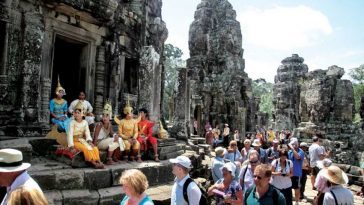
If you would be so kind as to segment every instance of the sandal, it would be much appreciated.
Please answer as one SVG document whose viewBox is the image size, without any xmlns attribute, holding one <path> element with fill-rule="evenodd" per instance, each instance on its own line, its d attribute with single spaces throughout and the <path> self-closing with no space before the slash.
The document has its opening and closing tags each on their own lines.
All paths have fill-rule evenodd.
<svg viewBox="0 0 364 205">
<path fill-rule="evenodd" d="M 155 156 L 155 160 L 156 162 L 160 162 L 159 158 L 157 157 L 160 155 L 156 154 Z"/>
</svg>

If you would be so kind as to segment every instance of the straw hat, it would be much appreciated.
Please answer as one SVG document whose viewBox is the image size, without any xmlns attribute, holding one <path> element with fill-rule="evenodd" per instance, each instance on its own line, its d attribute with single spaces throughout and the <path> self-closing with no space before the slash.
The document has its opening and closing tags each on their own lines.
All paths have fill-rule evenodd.
<svg viewBox="0 0 364 205">
<path fill-rule="evenodd" d="M 261 146 L 260 140 L 258 139 L 254 139 L 253 144 L 252 142 L 252 146 Z"/>
<path fill-rule="evenodd" d="M 28 169 L 31 165 L 28 163 L 23 163 L 23 159 L 22 152 L 18 151 L 20 150 L 10 149 L 1 149 L 0 152 L 0 172 L 16 172 Z"/>
<path fill-rule="evenodd" d="M 326 178 L 329 181 L 335 184 L 347 184 L 348 182 L 348 176 L 337 166 L 334 165 L 330 166 L 326 169 L 322 170 L 322 176 Z"/>
</svg>

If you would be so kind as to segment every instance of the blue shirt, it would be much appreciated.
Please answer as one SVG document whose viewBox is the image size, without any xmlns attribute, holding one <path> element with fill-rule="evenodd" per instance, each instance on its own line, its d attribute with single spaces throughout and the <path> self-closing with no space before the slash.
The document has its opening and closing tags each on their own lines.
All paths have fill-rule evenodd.
<svg viewBox="0 0 364 205">
<path fill-rule="evenodd" d="M 235 150 L 235 152 L 226 152 L 224 156 L 224 159 L 226 159 L 232 162 L 239 161 L 241 161 L 242 157 L 240 152 L 238 151 L 240 150 Z"/>
<path fill-rule="evenodd" d="M 223 159 L 221 157 L 217 157 L 213 160 L 212 167 L 212 175 L 214 182 L 215 182 L 222 178 L 223 176 L 222 177 L 221 166 L 222 168 L 224 164 L 225 164 Z"/>
<path fill-rule="evenodd" d="M 300 157 L 300 160 L 299 160 L 295 158 L 292 150 L 291 149 L 288 153 L 288 157 L 293 163 L 293 176 L 296 176 L 301 177 L 302 175 L 302 170 L 304 159 L 304 155 L 305 155 L 303 150 L 299 148 L 297 152 Z"/>
<path fill-rule="evenodd" d="M 139 203 L 138 205 L 154 205 L 153 201 L 152 201 L 148 195 L 146 195 Z M 122 205 L 126 204 L 129 199 L 129 198 L 126 194 L 125 197 L 123 199 L 120 203 L 120 205 Z"/>
</svg>

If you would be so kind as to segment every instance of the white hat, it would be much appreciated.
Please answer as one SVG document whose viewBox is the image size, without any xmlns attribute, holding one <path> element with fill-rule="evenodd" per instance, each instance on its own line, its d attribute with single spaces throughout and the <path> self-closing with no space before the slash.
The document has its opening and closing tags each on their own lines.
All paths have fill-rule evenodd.
<svg viewBox="0 0 364 205">
<path fill-rule="evenodd" d="M 0 152 L 0 172 L 15 172 L 24 170 L 28 169 L 31 165 L 28 163 L 23 163 L 23 159 L 22 152 L 19 151 L 14 149 L 1 149 Z"/>
<path fill-rule="evenodd" d="M 191 160 L 188 157 L 184 156 L 179 156 L 176 158 L 175 158 L 168 160 L 172 163 L 178 164 L 184 167 L 189 169 L 192 168 L 193 168 L 191 164 Z"/>
<path fill-rule="evenodd" d="M 261 146 L 260 140 L 258 139 L 254 139 L 253 144 L 252 142 L 252 146 Z"/>
<path fill-rule="evenodd" d="M 273 143 L 279 143 L 279 140 L 275 139 L 274 138 Z"/>
<path fill-rule="evenodd" d="M 300 147 L 308 147 L 308 144 L 305 142 L 301 142 L 300 145 Z"/>
<path fill-rule="evenodd" d="M 330 159 L 326 158 L 323 160 L 321 160 L 317 161 L 317 166 L 320 170 L 321 169 L 325 167 L 328 167 L 332 165 L 332 161 Z"/>
<path fill-rule="evenodd" d="M 322 176 L 326 178 L 329 181 L 335 184 L 347 184 L 348 182 L 348 177 L 344 171 L 343 171 L 338 167 L 334 165 L 333 165 L 331 166 L 330 166 L 326 169 L 322 170 Z"/>
<path fill-rule="evenodd" d="M 291 138 L 290 141 L 289 145 L 290 144 L 291 145 L 295 144 L 298 145 L 299 143 L 298 144 L 298 139 L 296 138 Z"/>
<path fill-rule="evenodd" d="M 232 173 L 231 174 L 234 178 L 235 176 L 236 167 L 235 163 L 231 162 L 228 162 L 224 164 L 224 166 L 220 168 L 221 171 L 221 173 L 224 168 L 228 170 L 228 171 Z"/>
</svg>

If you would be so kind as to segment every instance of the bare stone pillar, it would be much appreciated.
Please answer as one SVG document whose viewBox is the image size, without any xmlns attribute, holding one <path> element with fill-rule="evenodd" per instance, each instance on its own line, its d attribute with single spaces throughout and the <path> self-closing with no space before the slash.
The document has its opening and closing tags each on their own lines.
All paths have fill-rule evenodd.
<svg viewBox="0 0 364 205">
<path fill-rule="evenodd" d="M 50 110 L 49 109 L 49 101 L 51 90 L 51 78 L 41 77 L 41 81 L 40 82 L 42 87 L 41 88 L 41 103 L 39 117 L 39 121 L 43 123 L 49 123 Z"/>
<path fill-rule="evenodd" d="M 160 55 L 156 52 L 153 46 L 147 46 L 142 48 L 141 54 L 140 67 L 138 75 L 139 79 L 138 80 L 139 85 L 138 90 L 139 97 L 138 102 L 139 108 L 145 108 L 149 111 L 150 115 L 149 116 L 151 121 L 156 122 L 154 123 L 159 124 L 160 115 L 161 87 L 161 67 L 159 64 Z"/>
<path fill-rule="evenodd" d="M 95 91 L 94 95 L 95 95 L 94 107 L 94 111 L 96 115 L 101 115 L 103 107 L 104 94 L 105 88 L 105 48 L 102 46 L 98 46 L 97 49 L 96 65 L 95 82 Z"/>
</svg>

